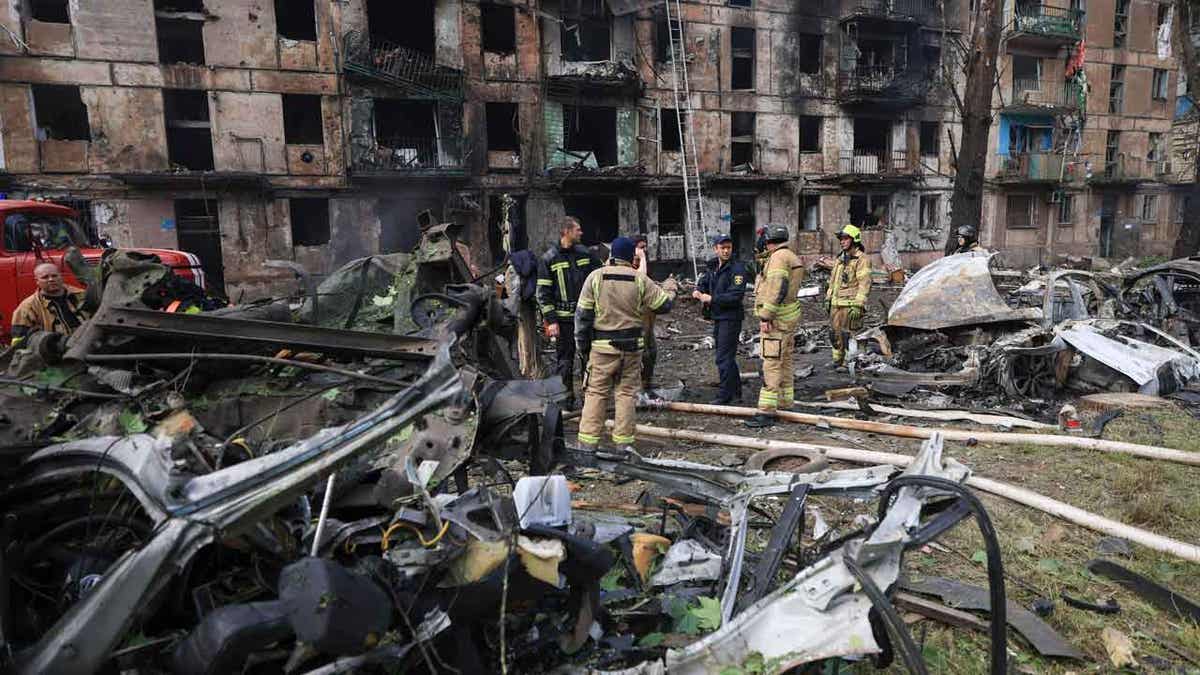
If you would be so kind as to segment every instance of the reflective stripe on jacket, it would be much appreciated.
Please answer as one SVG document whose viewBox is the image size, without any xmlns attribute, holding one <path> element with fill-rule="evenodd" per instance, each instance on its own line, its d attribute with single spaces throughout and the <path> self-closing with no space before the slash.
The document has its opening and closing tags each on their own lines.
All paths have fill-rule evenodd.
<svg viewBox="0 0 1200 675">
<path fill-rule="evenodd" d="M 869 257 L 860 249 L 856 248 L 853 254 L 848 256 L 844 253 L 838 255 L 831 275 L 826 297 L 833 307 L 865 307 L 871 287 L 871 270 Z"/>
<path fill-rule="evenodd" d="M 805 275 L 805 270 L 799 258 L 784 244 L 772 251 L 761 274 L 761 282 L 755 290 L 755 315 L 762 320 L 788 323 L 799 320 L 801 312 L 800 303 L 796 296 Z"/>
<path fill-rule="evenodd" d="M 627 263 L 618 261 L 592 272 L 585 281 L 577 309 L 577 327 L 590 329 L 591 349 L 601 353 L 615 353 L 640 350 L 644 347 L 643 322 L 645 312 L 661 313 L 669 310 L 673 297 L 647 276 L 636 271 Z"/>
<path fill-rule="evenodd" d="M 590 273 L 601 265 L 584 246 L 577 245 L 565 250 L 557 245 L 544 254 L 538 265 L 537 302 L 546 321 L 567 321 L 573 319 L 576 303 L 582 290 L 584 281 Z"/>
</svg>

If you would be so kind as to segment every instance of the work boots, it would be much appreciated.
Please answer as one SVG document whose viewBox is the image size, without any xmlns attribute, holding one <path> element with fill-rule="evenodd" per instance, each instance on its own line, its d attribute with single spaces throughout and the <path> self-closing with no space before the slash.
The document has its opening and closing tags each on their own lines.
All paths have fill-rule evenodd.
<svg viewBox="0 0 1200 675">
<path fill-rule="evenodd" d="M 745 421 L 744 425 L 749 428 L 757 429 L 768 428 L 775 425 L 777 421 L 777 415 L 760 412 Z"/>
</svg>

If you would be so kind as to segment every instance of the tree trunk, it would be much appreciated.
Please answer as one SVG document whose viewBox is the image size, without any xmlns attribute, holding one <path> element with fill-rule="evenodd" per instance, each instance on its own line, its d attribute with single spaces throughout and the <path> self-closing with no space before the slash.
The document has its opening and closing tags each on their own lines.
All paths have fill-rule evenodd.
<svg viewBox="0 0 1200 675">
<path fill-rule="evenodd" d="M 1188 91 L 1193 97 L 1200 93 L 1200 63 L 1197 63 L 1197 54 L 1190 35 L 1191 18 L 1194 12 L 1200 11 L 1200 7 L 1196 7 L 1196 0 L 1175 0 L 1174 35 L 1180 66 L 1188 86 Z M 1173 257 L 1178 258 L 1195 255 L 1200 248 L 1200 147 L 1194 147 L 1193 182 L 1189 190 L 1188 207 L 1183 215 L 1183 221 L 1173 248 Z"/>
<path fill-rule="evenodd" d="M 956 174 L 951 201 L 951 222 L 945 248 L 947 255 L 957 248 L 956 229 L 961 225 L 974 225 L 981 231 L 984 180 L 990 128 L 992 123 L 992 101 L 1003 22 L 1003 0 L 979 0 L 967 61 L 965 90 L 961 109 L 962 133 L 956 164 Z"/>
</svg>

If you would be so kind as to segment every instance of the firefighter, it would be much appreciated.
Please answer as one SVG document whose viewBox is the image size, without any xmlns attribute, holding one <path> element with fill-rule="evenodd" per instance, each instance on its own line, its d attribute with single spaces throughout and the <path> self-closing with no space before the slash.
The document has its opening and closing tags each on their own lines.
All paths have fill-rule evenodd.
<svg viewBox="0 0 1200 675">
<path fill-rule="evenodd" d="M 962 225 L 957 228 L 958 243 L 959 245 L 954 254 L 970 252 L 985 251 L 978 241 L 978 231 L 976 227 L 971 225 Z"/>
<path fill-rule="evenodd" d="M 863 248 L 860 228 L 849 223 L 837 234 L 841 250 L 835 261 L 826 295 L 827 307 L 831 321 L 831 338 L 833 367 L 838 368 L 843 365 L 848 337 L 853 333 L 861 330 L 865 307 L 871 287 L 871 276 L 870 261 Z"/>
<path fill-rule="evenodd" d="M 556 338 L 556 373 L 560 375 L 568 393 L 564 406 L 568 410 L 575 409 L 574 382 L 574 370 L 576 354 L 576 341 L 574 335 L 574 315 L 583 282 L 592 271 L 600 267 L 600 263 L 580 244 L 583 234 L 579 220 L 568 215 L 562 222 L 559 233 L 560 238 L 557 244 L 546 251 L 538 265 L 537 300 L 542 313 L 544 330 L 547 338 Z"/>
<path fill-rule="evenodd" d="M 716 362 L 720 388 L 717 398 L 711 403 L 721 405 L 740 401 L 742 397 L 740 375 L 736 359 L 738 342 L 744 314 L 742 302 L 748 282 L 749 272 L 746 264 L 733 258 L 733 244 L 730 235 L 722 234 L 713 238 L 715 257 L 709 261 L 706 271 L 699 279 L 693 297 L 705 307 L 707 317 L 714 321 L 713 332 Z"/>
<path fill-rule="evenodd" d="M 610 436 L 617 446 L 629 446 L 634 442 L 635 406 L 641 376 L 643 337 L 643 316 L 647 310 L 661 315 L 671 309 L 679 285 L 671 278 L 661 287 L 647 276 L 636 271 L 632 265 L 635 254 L 635 243 L 627 237 L 620 237 L 612 242 L 609 265 L 592 272 L 585 281 L 575 314 L 575 335 L 577 346 L 586 364 L 585 399 L 578 435 L 579 446 L 592 449 L 598 445 L 604 426 L 607 402 L 615 381 L 615 425 Z"/>
<path fill-rule="evenodd" d="M 38 332 L 56 333 L 64 337 L 70 336 L 87 318 L 82 309 L 85 291 L 65 284 L 58 266 L 53 263 L 43 263 L 36 266 L 34 273 L 37 290 L 21 302 L 14 311 L 11 324 L 12 346 L 19 346 L 28 338 Z"/>
<path fill-rule="evenodd" d="M 745 423 L 749 428 L 764 428 L 775 424 L 778 408 L 790 408 L 794 401 L 793 366 L 794 334 L 801 317 L 801 308 L 797 293 L 805 274 L 801 260 L 788 248 L 789 230 L 783 225 L 769 225 L 764 238 L 767 257 L 764 267 L 760 272 L 761 283 L 755 288 L 755 314 L 760 320 L 760 347 L 762 358 L 763 381 L 758 400 L 758 412 Z"/>
<path fill-rule="evenodd" d="M 653 389 L 653 377 L 658 355 L 656 338 L 654 333 L 655 323 L 655 313 L 651 311 L 646 311 L 643 318 L 643 333 L 645 344 L 642 360 L 642 389 L 648 393 Z M 633 261 L 634 268 L 643 274 L 649 276 L 649 267 L 647 251 L 647 236 L 640 234 L 631 237 L 635 244 L 635 257 Z"/>
</svg>

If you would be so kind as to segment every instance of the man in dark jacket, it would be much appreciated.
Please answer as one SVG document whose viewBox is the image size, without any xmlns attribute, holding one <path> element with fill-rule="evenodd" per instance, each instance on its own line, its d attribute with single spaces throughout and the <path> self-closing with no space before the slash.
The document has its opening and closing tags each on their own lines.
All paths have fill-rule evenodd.
<svg viewBox="0 0 1200 675">
<path fill-rule="evenodd" d="M 576 355 L 574 328 L 575 308 L 585 280 L 590 273 L 602 265 L 580 244 L 583 234 L 580 222 L 572 216 L 566 216 L 560 229 L 560 241 L 545 253 L 539 263 L 537 285 L 537 301 L 542 314 L 546 338 L 556 338 L 556 372 L 560 375 L 570 396 L 564 404 L 566 409 L 575 409 L 574 386 L 574 363 Z"/>
<path fill-rule="evenodd" d="M 714 322 L 715 354 L 721 389 L 713 404 L 726 404 L 740 400 L 742 396 L 740 374 L 736 360 L 737 350 L 744 312 L 742 302 L 750 272 L 745 264 L 732 258 L 733 244 L 730 235 L 717 235 L 714 239 L 714 250 L 716 257 L 708 262 L 707 269 L 698 281 L 693 297 L 705 305 Z"/>
</svg>

